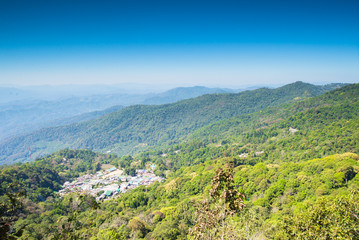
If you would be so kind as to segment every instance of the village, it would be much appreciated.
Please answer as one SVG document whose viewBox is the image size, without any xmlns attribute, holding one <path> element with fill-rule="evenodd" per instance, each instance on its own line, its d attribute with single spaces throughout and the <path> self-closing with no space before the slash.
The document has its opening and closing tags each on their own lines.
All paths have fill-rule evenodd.
<svg viewBox="0 0 359 240">
<path fill-rule="evenodd" d="M 89 174 L 78 177 L 77 179 L 71 182 L 65 182 L 62 189 L 57 193 L 61 196 L 71 192 L 75 192 L 86 193 L 96 197 L 96 201 L 113 199 L 114 198 L 120 196 L 120 194 L 124 193 L 141 185 L 149 185 L 157 181 L 161 182 L 163 178 L 155 175 L 153 172 L 155 165 L 152 165 L 152 169 L 140 169 L 136 170 L 136 176 L 131 176 L 125 175 L 123 170 L 113 167 L 104 171 L 100 171 L 95 174 Z"/>
</svg>

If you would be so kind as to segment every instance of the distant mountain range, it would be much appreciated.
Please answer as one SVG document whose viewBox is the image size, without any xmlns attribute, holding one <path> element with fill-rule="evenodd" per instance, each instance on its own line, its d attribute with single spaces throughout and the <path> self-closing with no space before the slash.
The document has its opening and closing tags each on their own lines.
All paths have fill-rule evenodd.
<svg viewBox="0 0 359 240">
<path fill-rule="evenodd" d="M 267 107 L 298 101 L 306 98 L 320 95 L 327 91 L 340 87 L 342 84 L 334 84 L 323 86 L 317 86 L 301 82 L 297 82 L 275 89 L 262 88 L 256 90 L 237 93 L 222 93 L 228 91 L 221 89 L 211 89 L 200 87 L 188 88 L 178 88 L 142 101 L 148 104 L 156 104 L 175 101 L 184 98 L 220 91 L 220 94 L 209 94 L 195 98 L 181 101 L 174 103 L 156 106 L 137 105 L 127 107 L 94 120 L 67 125 L 42 129 L 26 135 L 14 138 L 0 144 L 0 150 L 1 164 L 30 160 L 28 156 L 30 146 L 33 157 L 41 156 L 66 147 L 79 149 L 86 148 L 98 151 L 110 151 L 121 154 L 126 154 L 141 151 L 153 146 L 173 143 L 202 127 L 218 121 L 240 115 L 258 111 Z M 68 119 L 62 123 L 70 123 L 99 116 L 112 111 L 108 111 L 72 119 Z M 60 119 L 57 124 L 61 123 Z"/>
<path fill-rule="evenodd" d="M 139 105 L 127 107 L 94 120 L 60 127 L 44 129 L 1 146 L 3 163 L 31 160 L 15 154 L 29 144 L 34 155 L 39 155 L 67 145 L 76 148 L 84 147 L 107 152 L 103 154 L 84 149 L 80 150 L 63 149 L 29 163 L 0 166 L 0 189 L 1 205 L 3 209 L 20 208 L 5 219 L 19 238 L 47 239 L 57 235 L 59 239 L 84 238 L 109 239 L 141 237 L 157 239 L 187 239 L 186 234 L 207 219 L 215 223 L 207 228 L 213 233 L 222 227 L 223 218 L 214 218 L 214 214 L 242 199 L 246 205 L 234 214 L 223 214 L 226 218 L 226 235 L 218 234 L 213 238 L 237 239 L 239 235 L 244 239 L 266 238 L 271 239 L 298 239 L 322 236 L 332 239 L 340 236 L 344 239 L 356 239 L 358 220 L 352 213 L 357 212 L 359 199 L 359 84 L 318 86 L 298 82 L 276 89 L 260 89 L 233 94 L 210 94 L 165 105 Z M 132 180 L 124 183 L 127 187 L 126 192 L 116 196 L 119 187 L 112 183 L 105 201 L 96 202 L 95 198 L 105 193 L 97 187 L 108 184 L 105 177 L 108 169 L 113 167 L 123 169 L 125 173 L 139 173 Z M 163 181 L 144 187 L 144 174 L 149 171 L 163 177 Z M 117 156 L 111 153 L 116 152 L 124 153 L 140 153 L 129 156 Z M 63 186 L 70 184 L 71 188 L 64 195 Z M 114 177 L 124 173 L 109 173 Z M 7 226 L 3 235 L 10 234 Z M 20 198 L 24 204 L 15 205 Z M 212 192 L 223 193 L 219 197 Z M 233 199 L 233 193 L 241 198 Z M 67 223 L 76 221 L 76 225 Z"/>
<path fill-rule="evenodd" d="M 194 86 L 196 87 L 185 88 L 187 87 L 182 87 L 173 89 L 156 95 L 145 100 L 142 104 L 158 105 L 166 103 L 171 103 L 186 99 L 197 97 L 205 94 L 222 93 L 233 93 L 237 91 L 235 90 L 229 89 L 213 88 L 209 88 L 198 86 Z"/>
<path fill-rule="evenodd" d="M 116 93 L 110 93 L 98 95 L 80 96 L 75 96 L 69 97 L 65 93 L 62 98 L 54 100 L 48 100 L 49 96 L 54 89 L 49 90 L 50 92 L 46 94 L 40 89 L 30 89 L 0 88 L 0 93 L 3 93 L 0 103 L 0 142 L 18 135 L 23 135 L 42 128 L 63 125 L 93 119 L 114 111 L 118 111 L 122 106 L 128 106 L 136 104 L 164 104 L 195 97 L 205 94 L 230 92 L 234 90 L 202 87 L 190 87 L 186 88 L 177 88 L 161 93 L 136 94 Z M 88 89 L 83 94 L 90 93 L 95 90 Z M 99 89 L 100 92 L 111 91 L 108 89 Z M 15 101 L 4 102 L 6 98 L 10 100 L 18 99 Z M 76 93 L 81 90 L 74 89 L 72 93 Z M 42 94 L 35 94 L 40 91 Z M 60 92 L 64 92 L 63 88 Z"/>
</svg>

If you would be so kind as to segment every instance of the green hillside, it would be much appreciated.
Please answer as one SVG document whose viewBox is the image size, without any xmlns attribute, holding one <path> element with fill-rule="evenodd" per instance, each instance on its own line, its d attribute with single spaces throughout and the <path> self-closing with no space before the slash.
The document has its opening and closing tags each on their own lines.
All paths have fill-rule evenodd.
<svg viewBox="0 0 359 240">
<path fill-rule="evenodd" d="M 174 168 L 178 168 L 218 157 L 232 156 L 244 164 L 254 164 L 259 162 L 268 161 L 273 163 L 282 162 L 304 160 L 323 157 L 332 154 L 348 152 L 359 153 L 359 133 L 356 129 L 359 129 L 359 84 L 354 84 L 327 93 L 321 96 L 304 100 L 299 102 L 276 107 L 271 107 L 254 113 L 231 118 L 211 124 L 196 131 L 179 144 L 166 147 L 159 147 L 157 150 L 140 154 L 144 157 L 149 156 L 155 157 L 163 166 L 163 170 L 167 169 L 166 164 Z M 165 160 L 161 155 L 166 154 Z"/>
<path fill-rule="evenodd" d="M 129 106 L 137 104 L 143 104 L 147 105 L 172 103 L 181 100 L 197 97 L 206 94 L 231 92 L 230 90 L 217 88 L 195 87 L 185 87 L 172 89 L 161 93 L 153 93 L 141 94 L 138 90 L 133 92 L 119 89 L 101 89 L 101 85 L 91 90 L 88 86 L 77 87 L 73 86 L 69 88 L 63 87 L 59 87 L 55 90 L 47 87 L 41 87 L 30 89 L 4 88 L 0 87 L 0 143 L 15 136 L 21 136 L 46 127 L 51 127 L 67 125 L 97 118 L 114 111 L 119 111 L 124 106 Z"/>
<path fill-rule="evenodd" d="M 109 151 L 120 154 L 127 154 L 145 150 L 153 146 L 177 143 L 184 137 L 196 130 L 209 124 L 236 116 L 246 114 L 260 110 L 270 106 L 275 106 L 290 102 L 295 102 L 310 97 L 316 96 L 341 85 L 316 86 L 301 82 L 297 82 L 275 89 L 261 89 L 233 94 L 218 94 L 206 95 L 193 99 L 186 100 L 171 104 L 156 106 L 149 106 L 139 105 L 126 108 L 122 110 L 92 121 L 60 127 L 42 129 L 29 135 L 15 138 L 7 142 L 0 144 L 0 152 L 1 164 L 8 164 L 20 161 L 28 161 L 28 147 L 31 146 L 33 156 L 38 157 L 66 147 L 79 149 L 86 148 L 104 152 Z"/>
<path fill-rule="evenodd" d="M 255 112 L 219 121 L 196 130 L 177 144 L 158 146 L 157 149 L 119 158 L 114 155 L 96 154 L 87 150 L 63 150 L 31 163 L 3 167 L 0 174 L 1 179 L 7 179 L 2 186 L 3 195 L 9 183 L 14 183 L 9 176 L 15 176 L 22 172 L 18 178 L 24 189 L 31 192 L 30 202 L 22 198 L 21 214 L 12 213 L 16 221 L 12 233 L 22 239 L 245 239 L 359 239 L 359 233 L 359 140 L 359 84 L 353 84 L 315 97 L 280 106 L 271 106 Z M 156 163 L 156 175 L 166 176 L 165 182 L 136 188 L 116 199 L 100 202 L 100 206 L 94 205 L 90 196 L 68 194 L 62 198 L 30 191 L 33 186 L 43 188 L 49 183 L 48 189 L 53 190 L 66 179 L 71 179 L 75 176 L 95 171 L 99 164 L 105 163 L 124 168 L 139 168 L 147 162 Z M 53 169 L 45 174 L 45 180 L 29 181 L 36 168 Z M 64 157 L 70 160 L 67 164 L 60 163 Z M 49 196 L 46 201 L 41 201 L 41 196 Z M 4 202 L 7 198 L 6 194 L 1 197 Z"/>
</svg>

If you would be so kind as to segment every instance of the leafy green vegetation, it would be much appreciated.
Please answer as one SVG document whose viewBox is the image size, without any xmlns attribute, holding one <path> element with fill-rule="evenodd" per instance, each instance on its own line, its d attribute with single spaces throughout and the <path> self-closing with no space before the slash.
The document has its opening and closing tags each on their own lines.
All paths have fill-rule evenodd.
<svg viewBox="0 0 359 240">
<path fill-rule="evenodd" d="M 217 239 L 358 239 L 359 235 L 359 144 L 358 140 L 359 108 L 359 84 L 353 84 L 324 94 L 320 96 L 260 109 L 252 113 L 235 116 L 206 125 L 167 145 L 161 145 L 142 153 L 120 157 L 110 154 L 98 154 L 88 150 L 63 150 L 33 162 L 2 167 L 0 177 L 2 185 L 1 200 L 8 210 L 10 205 L 5 204 L 8 198 L 6 188 L 17 181 L 21 187 L 12 190 L 14 194 L 24 189 L 30 194 L 18 198 L 21 204 L 21 214 L 16 211 L 6 213 L 16 221 L 6 233 L 22 239 Z M 155 174 L 167 177 L 164 182 L 136 188 L 115 199 L 97 203 L 89 196 L 70 193 L 61 198 L 53 193 L 65 180 L 98 170 L 101 163 L 123 168 L 129 173 L 149 163 L 156 165 Z M 50 189 L 52 194 L 38 194 L 37 189 Z M 35 177 L 40 169 L 45 169 L 40 178 Z"/>
<path fill-rule="evenodd" d="M 216 94 L 206 95 L 193 99 L 186 100 L 171 104 L 156 106 L 150 106 L 140 105 L 128 107 L 95 120 L 82 123 L 59 127 L 43 129 L 26 136 L 15 138 L 5 143 L 0 144 L 0 150 L 1 164 L 22 161 L 28 161 L 28 147 L 31 146 L 33 157 L 39 157 L 65 147 L 80 149 L 86 148 L 104 152 L 109 151 L 122 155 L 147 150 L 151 147 L 176 143 L 180 143 L 187 135 L 204 126 L 225 119 L 258 111 L 270 106 L 280 105 L 284 103 L 299 101 L 305 98 L 316 96 L 336 87 L 336 85 L 322 86 L 316 86 L 300 82 L 296 82 L 276 89 L 268 89 L 264 88 L 251 91 L 246 91 L 236 94 Z"/>
<path fill-rule="evenodd" d="M 0 189 L 0 195 L 4 195 L 7 191 L 8 185 L 16 185 L 16 190 L 14 186 L 14 191 L 25 190 L 28 198 L 36 202 L 43 201 L 50 196 L 55 197 L 54 191 L 61 189 L 63 183 L 86 173 L 94 173 L 99 171 L 102 163 L 108 163 L 116 159 L 120 159 L 112 155 L 97 154 L 88 150 L 73 150 L 65 149 L 31 163 L 20 164 L 14 165 L 1 169 L 0 180 L 1 184 Z"/>
</svg>

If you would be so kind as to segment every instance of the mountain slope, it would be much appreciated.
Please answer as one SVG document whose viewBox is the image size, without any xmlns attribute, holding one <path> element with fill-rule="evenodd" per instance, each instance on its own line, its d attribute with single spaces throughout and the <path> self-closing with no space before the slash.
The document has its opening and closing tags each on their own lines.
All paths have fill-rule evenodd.
<svg viewBox="0 0 359 240">
<path fill-rule="evenodd" d="M 331 154 L 350 152 L 359 154 L 359 103 L 359 84 L 354 84 L 324 94 L 318 97 L 308 99 L 295 103 L 267 108 L 255 113 L 238 116 L 211 124 L 197 130 L 184 139 L 181 143 L 170 147 L 163 147 L 149 153 L 145 153 L 144 157 L 149 156 L 156 156 L 157 164 L 164 170 L 168 170 L 167 165 L 175 169 L 185 166 L 190 166 L 208 159 L 219 158 L 223 156 L 230 156 L 243 164 L 254 164 L 265 161 L 275 163 L 304 160 L 324 157 Z M 163 153 L 166 157 L 164 161 Z"/>
<path fill-rule="evenodd" d="M 223 195 L 234 189 L 245 195 L 245 207 L 235 214 L 225 216 L 226 231 L 223 236 L 227 239 L 299 239 L 322 236 L 328 239 L 357 239 L 359 235 L 357 218 L 359 194 L 359 84 L 354 84 L 309 99 L 278 106 L 271 106 L 253 113 L 237 116 L 210 124 L 197 130 L 190 136 L 184 137 L 180 144 L 159 147 L 159 149 L 119 158 L 111 154 L 98 154 L 85 150 L 63 150 L 30 163 L 0 167 L 0 178 L 3 184 L 0 194 L 0 202 L 8 199 L 2 195 L 8 188 L 8 184 L 17 178 L 22 187 L 29 190 L 33 202 L 25 201 L 23 213 L 18 215 L 13 230 L 21 235 L 20 239 L 42 239 L 57 236 L 62 239 L 80 238 L 111 239 L 120 238 L 187 239 L 190 229 L 196 228 L 197 219 L 205 217 L 210 220 L 212 225 L 206 225 L 215 232 L 221 227 L 221 219 L 214 218 L 218 203 L 211 193 L 213 189 L 223 186 Z M 95 199 L 84 195 L 68 194 L 61 198 L 48 189 L 57 190 L 63 182 L 77 176 L 97 172 L 101 163 L 111 164 L 119 168 L 140 168 L 154 163 L 156 175 L 166 176 L 166 181 L 145 187 L 140 186 L 112 200 L 100 202 L 100 209 L 93 204 Z M 233 172 L 227 181 L 223 174 L 218 183 L 220 168 L 224 168 L 224 172 Z M 229 182 L 228 189 L 223 182 Z M 223 210 L 223 202 L 218 206 Z M 231 170 L 225 168 L 229 165 Z"/>
<path fill-rule="evenodd" d="M 26 96 L 16 89 L 0 88 L 0 93 L 9 90 L 4 96 L 9 98 L 7 102 L 0 102 L 0 142 L 15 136 L 27 134 L 45 127 L 50 127 L 64 125 L 92 119 L 102 116 L 99 111 L 111 112 L 115 109 L 107 109 L 116 106 L 128 106 L 136 104 L 157 104 L 155 105 L 170 103 L 181 100 L 195 97 L 210 93 L 223 93 L 231 91 L 221 89 L 201 87 L 186 87 L 184 88 L 176 88 L 160 93 L 137 94 L 117 93 L 97 94 L 82 96 L 68 96 L 69 93 L 64 92 L 62 98 L 58 99 L 41 99 L 41 93 L 29 91 Z M 49 90 L 47 94 L 51 96 L 51 92 L 57 88 L 48 88 L 41 91 Z M 20 98 L 16 101 L 10 101 L 16 96 Z M 22 98 L 28 96 L 28 100 Z M 55 94 L 61 96 L 60 92 Z M 84 87 L 84 91 L 89 88 Z"/>
<path fill-rule="evenodd" d="M 189 228 L 195 229 L 200 218 L 210 219 L 212 225 L 206 225 L 215 232 L 221 227 L 221 219 L 215 218 L 213 212 L 218 211 L 215 198 L 210 192 L 223 186 L 222 193 L 228 193 L 224 175 L 219 179 L 220 168 L 229 173 L 226 167 L 230 162 L 231 170 L 229 190 L 238 190 L 245 195 L 245 207 L 235 214 L 226 216 L 226 224 L 225 239 L 300 239 L 321 236 L 330 239 L 357 239 L 359 235 L 357 214 L 359 195 L 359 141 L 359 84 L 353 84 L 320 96 L 289 104 L 271 107 L 252 113 L 217 122 L 200 129 L 181 143 L 158 151 L 145 152 L 132 157 L 126 156 L 119 158 L 110 154 L 103 155 L 84 150 L 63 150 L 31 163 L 3 167 L 0 173 L 0 179 L 11 183 L 15 176 L 19 176 L 24 188 L 29 189 L 33 203 L 27 201 L 25 213 L 18 217 L 13 229 L 23 235 L 20 239 L 36 238 L 40 239 L 58 236 L 62 239 L 81 238 L 108 239 L 137 237 L 159 239 L 188 239 Z M 94 197 L 72 194 L 59 197 L 51 191 L 46 191 L 46 187 L 57 190 L 66 178 L 96 172 L 102 162 L 123 168 L 128 167 L 140 168 L 146 165 L 156 164 L 155 174 L 166 175 L 167 179 L 163 182 L 147 186 L 141 186 L 125 193 L 116 199 L 100 202 L 101 208 L 93 207 Z M 44 174 L 35 177 L 44 168 Z M 8 185 L 3 185 L 2 195 Z M 52 196 L 39 204 L 46 196 Z M 223 202 L 218 206 L 223 210 Z M 51 165 L 54 171 L 49 171 Z M 77 224 L 67 224 L 71 221 Z M 211 136 L 219 137 L 214 140 Z M 243 152 L 248 154 L 245 158 Z"/>
<path fill-rule="evenodd" d="M 300 100 L 306 98 L 320 95 L 327 90 L 322 86 L 316 86 L 301 82 L 297 82 L 275 89 L 268 89 L 264 88 L 251 91 L 247 91 L 236 94 L 218 94 L 206 95 L 193 99 L 186 100 L 171 104 L 156 106 L 148 106 L 140 105 L 128 107 L 118 112 L 112 113 L 101 118 L 82 123 L 59 127 L 43 129 L 26 136 L 18 137 L 0 145 L 0 155 L 3 163 L 8 163 L 20 160 L 25 160 L 30 145 L 34 156 L 39 156 L 65 147 L 78 148 L 88 148 L 100 151 L 110 151 L 122 154 L 138 151 L 142 146 L 154 146 L 175 141 L 202 127 L 214 122 L 232 117 L 257 111 L 267 107 Z"/>
</svg>

